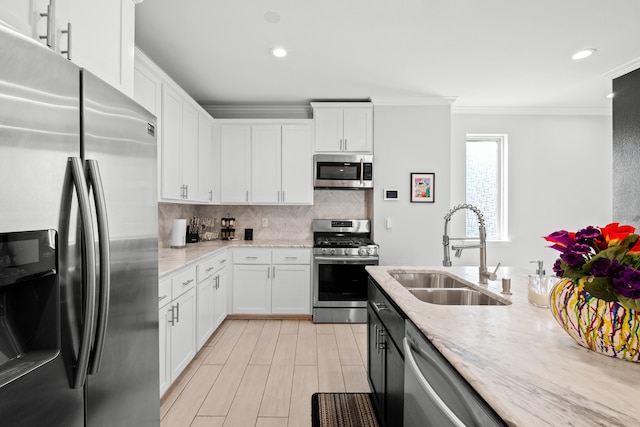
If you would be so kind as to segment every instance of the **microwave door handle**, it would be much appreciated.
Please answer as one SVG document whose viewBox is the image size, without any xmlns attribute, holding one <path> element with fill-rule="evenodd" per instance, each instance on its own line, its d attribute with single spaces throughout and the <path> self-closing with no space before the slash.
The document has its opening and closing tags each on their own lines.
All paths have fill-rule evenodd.
<svg viewBox="0 0 640 427">
<path fill-rule="evenodd" d="M 438 408 L 443 415 L 456 427 L 465 427 L 465 425 L 447 405 L 432 387 L 422 374 L 417 364 L 413 355 L 413 352 L 415 346 L 411 345 L 411 341 L 407 336 L 403 340 L 403 344 L 406 360 L 408 367 L 412 372 L 422 390 L 428 395 L 431 400 Z M 423 357 L 430 359 L 427 355 L 418 348 L 415 348 Z"/>
<path fill-rule="evenodd" d="M 360 180 L 361 186 L 364 186 L 364 160 L 362 157 L 360 160 Z"/>
<path fill-rule="evenodd" d="M 98 229 L 100 268 L 100 284 L 95 343 L 94 342 L 93 353 L 89 367 L 89 373 L 94 374 L 99 371 L 103 354 L 109 308 L 110 288 L 110 278 L 111 274 L 110 263 L 110 239 L 104 191 L 98 163 L 96 160 L 87 160 L 89 184 L 93 191 L 94 200 L 96 211 Z"/>
<path fill-rule="evenodd" d="M 84 254 L 83 258 L 84 314 L 81 339 L 73 385 L 74 389 L 83 388 L 86 378 L 93 333 L 95 326 L 95 302 L 96 290 L 95 276 L 96 264 L 94 241 L 94 234 L 88 189 L 82 165 L 82 159 L 72 156 L 69 161 L 73 183 L 76 189 L 81 223 L 82 227 L 83 249 Z"/>
</svg>

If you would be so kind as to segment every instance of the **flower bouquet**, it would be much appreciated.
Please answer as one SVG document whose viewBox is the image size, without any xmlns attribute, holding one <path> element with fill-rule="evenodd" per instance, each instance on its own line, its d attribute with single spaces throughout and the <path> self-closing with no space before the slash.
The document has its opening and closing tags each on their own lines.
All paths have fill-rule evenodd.
<svg viewBox="0 0 640 427">
<path fill-rule="evenodd" d="M 612 223 L 604 227 L 589 226 L 576 232 L 561 230 L 544 237 L 548 241 L 552 243 L 551 247 L 561 252 L 553 267 L 554 271 L 558 277 L 563 278 L 553 289 L 550 296 L 550 307 L 555 318 L 570 336 L 583 346 L 595 351 L 622 359 L 638 362 L 640 358 L 640 238 L 632 226 Z"/>
</svg>

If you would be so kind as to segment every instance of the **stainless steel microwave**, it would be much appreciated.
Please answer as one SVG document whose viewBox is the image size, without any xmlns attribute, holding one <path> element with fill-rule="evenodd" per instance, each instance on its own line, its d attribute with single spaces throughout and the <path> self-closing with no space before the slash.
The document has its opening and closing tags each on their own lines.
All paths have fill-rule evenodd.
<svg viewBox="0 0 640 427">
<path fill-rule="evenodd" d="M 318 154 L 314 156 L 314 187 L 319 188 L 373 188 L 373 155 L 346 154 Z"/>
</svg>

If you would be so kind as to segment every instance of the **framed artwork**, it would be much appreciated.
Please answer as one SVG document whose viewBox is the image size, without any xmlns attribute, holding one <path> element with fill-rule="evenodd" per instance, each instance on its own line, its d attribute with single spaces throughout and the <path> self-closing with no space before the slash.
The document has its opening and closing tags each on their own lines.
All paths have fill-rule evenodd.
<svg viewBox="0 0 640 427">
<path fill-rule="evenodd" d="M 411 173 L 411 197 L 410 202 L 427 203 L 434 203 L 434 189 L 435 173 Z"/>
</svg>

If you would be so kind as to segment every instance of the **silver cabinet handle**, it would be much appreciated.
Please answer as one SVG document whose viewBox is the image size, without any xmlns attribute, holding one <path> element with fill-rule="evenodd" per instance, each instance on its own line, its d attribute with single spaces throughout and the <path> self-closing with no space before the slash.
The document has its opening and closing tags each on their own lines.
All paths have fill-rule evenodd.
<svg viewBox="0 0 640 427">
<path fill-rule="evenodd" d="M 169 324 L 170 322 L 172 327 L 173 326 L 175 325 L 175 316 L 174 309 L 175 311 L 175 306 L 172 305 L 170 309 L 169 310 L 171 313 L 171 317 L 168 321 Z"/>
<path fill-rule="evenodd" d="M 216 267 L 210 267 L 205 270 L 207 272 L 208 272 L 214 269 Z"/>
<path fill-rule="evenodd" d="M 283 189 L 282 194 L 282 201 L 284 204 L 285 200 L 285 192 Z"/>
<path fill-rule="evenodd" d="M 96 334 L 92 357 L 89 368 L 89 373 L 94 374 L 99 371 L 104 350 L 104 344 L 105 342 L 110 300 L 111 273 L 110 252 L 110 237 L 105 198 L 98 161 L 90 159 L 86 161 L 87 167 L 89 186 L 93 189 L 94 205 L 95 203 L 98 232 L 100 267 L 100 285 L 99 290 Z"/>
<path fill-rule="evenodd" d="M 185 185 L 185 199 L 188 199 L 189 198 L 188 193 L 188 185 Z"/>
<path fill-rule="evenodd" d="M 420 371 L 413 355 L 413 347 L 409 338 L 405 337 L 403 340 L 403 344 L 405 355 L 405 359 L 422 390 L 427 394 L 440 410 L 443 415 L 456 427 L 465 427 L 465 425 L 446 404 L 429 383 Z M 416 350 L 424 357 L 430 359 L 428 355 L 416 348 Z"/>
<path fill-rule="evenodd" d="M 379 353 L 379 329 L 377 324 L 374 325 L 375 336 L 376 338 L 375 343 L 376 353 Z"/>
<path fill-rule="evenodd" d="M 179 322 L 179 303 L 176 303 L 176 322 L 180 323 Z"/>
<path fill-rule="evenodd" d="M 372 304 L 374 308 L 378 313 L 382 311 L 389 311 L 389 309 L 384 303 L 374 302 Z"/>
<path fill-rule="evenodd" d="M 276 267 L 274 266 L 272 266 L 273 274 L 272 273 L 272 278 L 275 279 L 276 275 Z"/>
<path fill-rule="evenodd" d="M 213 199 L 213 195 L 212 197 L 213 190 L 210 190 L 209 193 L 209 201 L 212 201 Z"/>
<path fill-rule="evenodd" d="M 192 282 L 193 282 L 194 279 L 190 279 L 182 283 L 183 288 L 184 287 L 188 285 Z"/>
<path fill-rule="evenodd" d="M 52 43 L 52 36 L 55 30 L 54 26 L 55 24 L 52 14 L 52 7 L 50 3 L 47 7 L 47 13 L 40 13 L 40 17 L 47 17 L 46 31 L 46 35 L 40 35 L 38 39 L 46 40 L 46 45 L 51 48 L 53 48 Z"/>
<path fill-rule="evenodd" d="M 162 295 L 164 296 L 159 296 L 158 299 L 158 301 L 161 301 L 168 297 L 167 295 Z"/>
<path fill-rule="evenodd" d="M 248 203 L 249 199 L 249 192 L 250 191 L 246 190 L 246 200 Z"/>
<path fill-rule="evenodd" d="M 83 260 L 84 312 L 82 336 L 79 349 L 73 388 L 82 388 L 85 382 L 95 326 L 96 294 L 96 275 L 95 240 L 88 189 L 81 159 L 77 157 L 72 157 L 68 159 L 71 169 L 71 176 L 76 189 L 80 218 L 82 226 L 83 250 L 84 255 Z"/>
<path fill-rule="evenodd" d="M 379 350 L 382 351 L 386 349 L 386 343 L 384 339 L 386 332 L 384 328 L 380 328 L 379 333 L 379 340 L 378 347 L 379 345 Z"/>
<path fill-rule="evenodd" d="M 65 53 L 66 55 L 68 60 L 72 60 L 72 25 L 69 21 L 69 23 L 67 23 L 67 29 L 61 31 L 62 34 L 66 34 L 67 36 L 67 49 L 63 51 L 61 49 L 60 53 L 64 55 Z"/>
<path fill-rule="evenodd" d="M 344 140 L 344 151 L 347 151 L 348 150 L 347 145 L 348 143 L 346 137 Z"/>
</svg>

